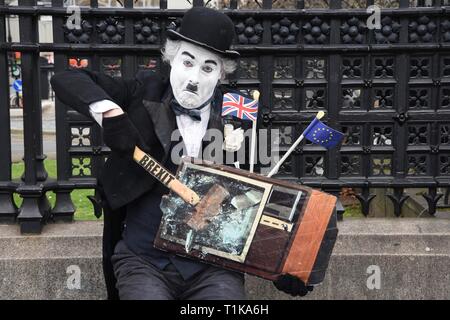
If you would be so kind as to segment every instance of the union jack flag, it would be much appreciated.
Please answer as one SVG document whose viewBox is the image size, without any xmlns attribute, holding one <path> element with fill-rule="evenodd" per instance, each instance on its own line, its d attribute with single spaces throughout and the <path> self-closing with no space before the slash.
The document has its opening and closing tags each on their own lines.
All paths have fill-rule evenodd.
<svg viewBox="0 0 450 320">
<path fill-rule="evenodd" d="M 226 93 L 223 97 L 222 112 L 222 116 L 229 115 L 237 117 L 241 119 L 246 120 L 256 121 L 257 117 L 258 109 L 258 101 L 240 95 L 235 93 Z"/>
</svg>

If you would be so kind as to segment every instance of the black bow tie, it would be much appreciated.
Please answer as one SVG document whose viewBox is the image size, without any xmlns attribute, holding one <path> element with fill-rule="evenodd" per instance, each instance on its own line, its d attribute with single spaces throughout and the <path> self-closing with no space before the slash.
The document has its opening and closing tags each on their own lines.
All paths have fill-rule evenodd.
<svg viewBox="0 0 450 320">
<path fill-rule="evenodd" d="M 170 105 L 172 109 L 177 116 L 183 114 L 190 116 L 194 121 L 201 121 L 201 110 L 206 107 L 211 103 L 212 109 L 214 106 L 214 101 L 215 91 L 212 96 L 200 106 L 194 109 L 188 109 L 184 108 L 179 104 L 175 98 L 171 99 Z"/>
<path fill-rule="evenodd" d="M 173 98 L 170 104 L 170 105 L 176 116 L 183 114 L 190 116 L 194 121 L 201 121 L 201 110 L 204 106 L 199 107 L 201 108 L 189 109 L 184 108 L 174 99 Z"/>
</svg>

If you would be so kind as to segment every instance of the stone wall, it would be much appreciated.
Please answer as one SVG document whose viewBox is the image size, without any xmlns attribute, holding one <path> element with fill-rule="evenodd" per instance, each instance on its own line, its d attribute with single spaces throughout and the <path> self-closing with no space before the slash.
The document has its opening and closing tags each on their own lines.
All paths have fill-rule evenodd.
<svg viewBox="0 0 450 320">
<path fill-rule="evenodd" d="M 450 299 L 450 219 L 357 219 L 338 223 L 340 232 L 325 280 L 321 285 L 315 288 L 313 292 L 303 299 Z M 0 269 L 2 273 L 0 280 L 0 299 L 105 299 L 105 291 L 101 266 L 101 238 L 102 222 L 77 222 L 69 224 L 52 224 L 45 227 L 42 234 L 37 236 L 21 236 L 17 225 L 0 225 Z M 291 297 L 277 291 L 271 282 L 247 276 L 247 291 L 249 299 L 291 299 Z M 71 282 L 71 275 L 80 271 L 80 283 Z M 374 281 L 378 270 L 380 275 L 380 282 Z"/>
</svg>

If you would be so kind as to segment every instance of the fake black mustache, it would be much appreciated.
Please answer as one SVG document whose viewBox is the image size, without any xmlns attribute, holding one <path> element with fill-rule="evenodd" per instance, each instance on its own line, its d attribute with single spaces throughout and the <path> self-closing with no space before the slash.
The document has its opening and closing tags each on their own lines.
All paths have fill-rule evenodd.
<svg viewBox="0 0 450 320">
<path fill-rule="evenodd" d="M 193 92 L 197 92 L 198 90 L 198 86 L 196 84 L 188 83 L 186 87 L 186 89 Z"/>
</svg>

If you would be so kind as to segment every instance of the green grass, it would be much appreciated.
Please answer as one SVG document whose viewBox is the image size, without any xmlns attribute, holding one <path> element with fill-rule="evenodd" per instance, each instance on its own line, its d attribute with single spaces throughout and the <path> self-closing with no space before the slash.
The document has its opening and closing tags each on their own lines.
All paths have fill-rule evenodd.
<svg viewBox="0 0 450 320">
<path fill-rule="evenodd" d="M 94 189 L 76 189 L 71 194 L 72 200 L 76 208 L 76 211 L 74 216 L 75 220 L 97 220 L 93 213 L 93 208 L 91 202 L 87 198 L 88 195 L 94 195 Z M 345 207 L 344 217 L 364 217 L 362 214 L 360 205 L 351 205 Z M 50 178 L 56 178 L 56 160 L 45 160 L 44 164 Z M 13 163 L 12 172 L 13 179 L 19 179 L 23 173 L 24 169 L 24 165 L 22 161 L 17 163 Z M 56 195 L 52 192 L 47 192 L 47 197 L 50 202 L 52 207 L 55 205 Z M 16 205 L 21 206 L 22 200 L 18 194 L 14 194 Z"/>
<path fill-rule="evenodd" d="M 91 203 L 86 196 L 90 195 L 94 195 L 94 189 L 78 189 L 71 192 L 72 200 L 76 208 L 76 211 L 74 216 L 75 220 L 97 220 L 93 213 L 93 207 Z M 45 160 L 44 165 L 48 174 L 50 178 L 56 178 L 57 174 L 56 164 L 56 160 Z M 12 164 L 12 179 L 19 179 L 24 171 L 24 162 L 18 162 Z M 50 191 L 46 193 L 52 207 L 55 205 L 56 197 L 55 193 Z M 16 205 L 20 207 L 22 200 L 18 194 L 14 194 L 14 198 Z"/>
<path fill-rule="evenodd" d="M 346 217 L 359 218 L 363 218 L 364 216 L 361 211 L 361 206 L 358 204 L 354 204 L 356 205 L 350 205 L 345 207 L 345 210 L 343 215 L 344 219 Z"/>
</svg>

